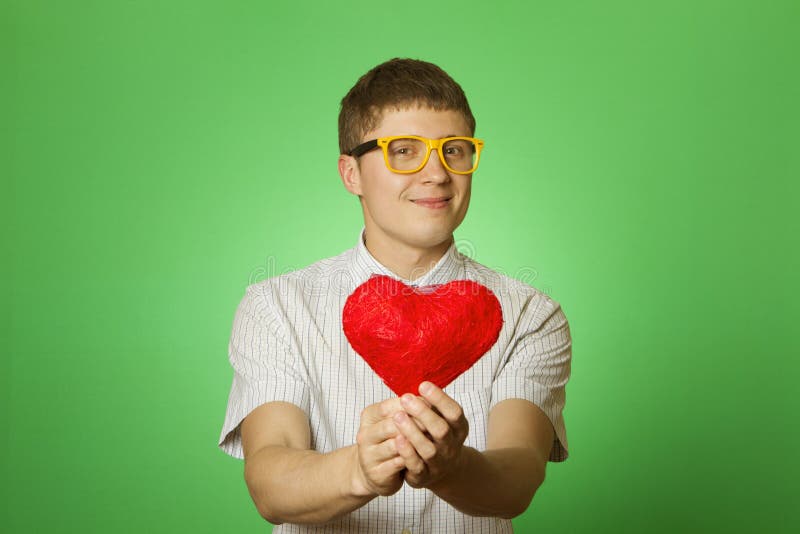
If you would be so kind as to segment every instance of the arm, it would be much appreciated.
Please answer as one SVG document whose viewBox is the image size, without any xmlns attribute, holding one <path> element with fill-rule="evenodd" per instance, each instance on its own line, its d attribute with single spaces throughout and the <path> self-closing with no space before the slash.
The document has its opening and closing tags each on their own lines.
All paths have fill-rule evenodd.
<svg viewBox="0 0 800 534">
<path fill-rule="evenodd" d="M 311 449 L 311 435 L 308 417 L 309 396 L 305 369 L 283 329 L 281 317 L 275 313 L 270 291 L 258 284 L 248 287 L 235 316 L 229 347 L 229 355 L 234 374 L 225 420 L 220 438 L 220 447 L 233 456 L 245 459 L 245 480 L 255 505 L 263 517 L 273 523 L 321 523 L 329 521 L 362 506 L 376 496 L 394 494 L 402 485 L 404 464 L 397 455 L 393 438 L 398 432 L 388 415 L 401 408 L 396 398 L 368 406 L 362 411 L 356 444 L 323 454 Z"/>
<path fill-rule="evenodd" d="M 509 399 L 498 404 L 492 409 L 489 416 L 486 451 L 480 452 L 471 447 L 463 447 L 460 468 L 431 488 L 438 496 L 468 515 L 495 516 L 511 519 L 523 513 L 529 505 L 536 491 L 545 479 L 545 469 L 553 441 L 553 429 L 551 423 L 540 409 L 528 401 L 520 399 Z"/>
<path fill-rule="evenodd" d="M 437 412 L 415 398 L 404 404 L 406 411 L 424 424 L 428 431 L 427 435 L 411 424 L 407 418 L 398 424 L 401 434 L 396 438 L 398 449 L 407 466 L 406 480 L 414 487 L 426 487 L 464 513 L 477 516 L 497 516 L 510 519 L 524 512 L 544 478 L 546 464 L 553 442 L 553 428 L 547 416 L 531 402 L 520 399 L 510 399 L 501 402 L 490 412 L 486 451 L 482 452 L 462 445 L 468 431 L 461 407 L 440 389 L 434 386 L 430 394 L 423 394 Z"/>
<path fill-rule="evenodd" d="M 269 402 L 257 408 L 244 419 L 241 429 L 245 460 L 245 480 L 256 507 L 264 518 L 275 525 L 285 522 L 315 524 L 330 521 L 364 505 L 378 495 L 395 493 L 403 483 L 401 471 L 404 466 L 394 447 L 395 425 L 383 415 L 399 402 L 395 399 L 367 407 L 362 414 L 358 443 L 327 453 L 310 450 L 310 432 L 308 419 L 303 411 L 293 404 L 282 402 Z"/>
</svg>

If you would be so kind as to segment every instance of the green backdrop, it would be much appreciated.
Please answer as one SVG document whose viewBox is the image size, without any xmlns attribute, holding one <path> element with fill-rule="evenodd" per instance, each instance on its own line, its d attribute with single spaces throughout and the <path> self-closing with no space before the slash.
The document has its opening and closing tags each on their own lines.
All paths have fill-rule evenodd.
<svg viewBox="0 0 800 534">
<path fill-rule="evenodd" d="M 545 484 L 515 526 L 519 532 L 789 532 L 798 526 L 798 367 L 798 186 L 800 6 L 797 1 L 628 1 L 407 3 L 388 2 L 14 1 L 1 7 L 3 300 L 2 341 L 2 532 L 266 532 L 243 483 L 242 464 L 216 449 L 231 379 L 226 349 L 235 308 L 248 284 L 353 247 L 362 221 L 357 201 L 342 188 L 336 170 L 338 101 L 362 72 L 393 56 L 417 57 L 439 63 L 461 83 L 470 98 L 486 146 L 467 219 L 457 233 L 459 247 L 480 262 L 532 283 L 561 303 L 571 323 L 575 352 L 566 413 L 571 459 L 550 465 Z"/>
</svg>

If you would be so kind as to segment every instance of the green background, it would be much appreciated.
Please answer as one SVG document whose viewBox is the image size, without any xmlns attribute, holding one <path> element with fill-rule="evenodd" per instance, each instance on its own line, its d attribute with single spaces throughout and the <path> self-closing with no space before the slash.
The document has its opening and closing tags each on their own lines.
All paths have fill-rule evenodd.
<svg viewBox="0 0 800 534">
<path fill-rule="evenodd" d="M 2 526 L 4 532 L 266 532 L 243 483 L 242 464 L 216 449 L 231 380 L 226 348 L 235 309 L 247 284 L 334 255 L 355 245 L 362 218 L 356 201 L 341 185 L 336 171 L 338 102 L 360 74 L 397 55 L 435 61 L 460 82 L 469 96 L 486 149 L 474 180 L 472 206 L 456 237 L 462 250 L 491 267 L 530 282 L 563 304 L 575 342 L 566 413 L 571 459 L 549 466 L 546 483 L 514 526 L 521 532 L 788 532 L 798 526 L 798 427 L 798 236 L 800 4 L 796 1 L 348 2 L 133 1 L 3 1 L 0 17 L 3 269 L 2 372 Z"/>
</svg>

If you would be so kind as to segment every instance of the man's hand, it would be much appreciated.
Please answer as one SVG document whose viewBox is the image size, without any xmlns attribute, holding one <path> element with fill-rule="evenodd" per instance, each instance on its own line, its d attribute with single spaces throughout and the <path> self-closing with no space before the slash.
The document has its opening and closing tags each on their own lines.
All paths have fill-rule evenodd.
<svg viewBox="0 0 800 534">
<path fill-rule="evenodd" d="M 414 488 L 425 487 L 429 488 L 445 478 L 459 468 L 463 444 L 468 434 L 469 428 L 461 406 L 441 389 L 429 382 L 423 382 L 420 386 L 421 398 L 410 394 L 403 395 L 400 399 L 404 412 L 395 413 L 393 418 L 400 432 L 393 440 L 406 468 L 405 481 Z"/>
<path fill-rule="evenodd" d="M 405 462 L 398 454 L 394 438 L 399 434 L 392 416 L 403 409 L 398 398 L 391 398 L 366 407 L 361 414 L 360 425 L 354 449 L 352 489 L 355 494 L 361 496 L 378 495 L 387 496 L 396 493 L 402 485 Z"/>
</svg>

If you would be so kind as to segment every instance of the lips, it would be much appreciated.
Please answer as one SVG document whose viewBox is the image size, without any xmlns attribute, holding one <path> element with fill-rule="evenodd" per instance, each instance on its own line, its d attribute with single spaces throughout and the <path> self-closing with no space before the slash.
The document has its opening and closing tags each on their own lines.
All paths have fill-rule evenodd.
<svg viewBox="0 0 800 534">
<path fill-rule="evenodd" d="M 452 197 L 434 197 L 430 198 L 425 198 L 415 199 L 411 201 L 420 206 L 430 208 L 441 208 L 447 206 Z"/>
</svg>

